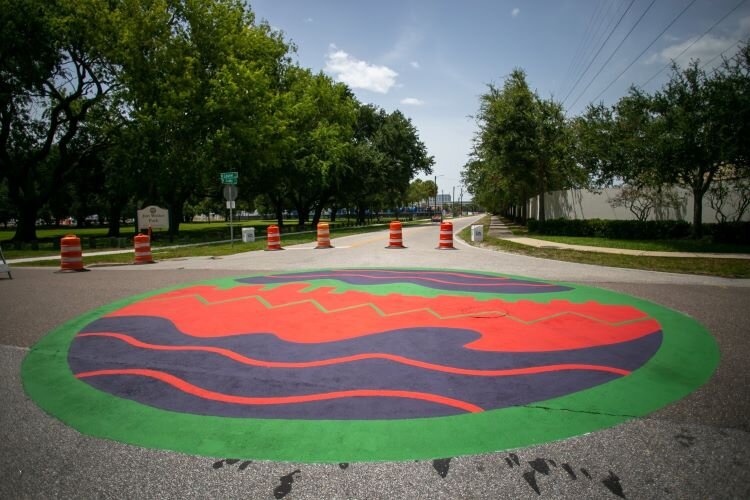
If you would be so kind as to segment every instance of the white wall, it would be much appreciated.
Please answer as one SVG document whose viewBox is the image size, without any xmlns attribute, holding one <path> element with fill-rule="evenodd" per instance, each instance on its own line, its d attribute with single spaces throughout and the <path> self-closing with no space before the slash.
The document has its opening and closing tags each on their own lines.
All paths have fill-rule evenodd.
<svg viewBox="0 0 750 500">
<path fill-rule="evenodd" d="M 632 220 L 637 218 L 627 207 L 614 207 L 609 203 L 620 193 L 620 188 L 607 188 L 599 192 L 593 192 L 586 190 L 577 190 L 557 191 L 545 194 L 545 200 L 546 218 L 591 219 Z M 685 220 L 692 223 L 693 200 L 692 195 L 689 191 L 677 188 L 678 193 L 684 200 L 681 206 L 676 210 L 662 208 L 651 212 L 649 219 L 654 220 Z M 715 209 L 712 209 L 706 196 L 703 200 L 703 223 L 713 223 L 717 222 Z M 529 198 L 529 217 L 538 218 L 539 197 Z M 750 213 L 745 213 L 742 220 L 750 220 Z M 729 201 L 734 204 L 734 199 Z"/>
</svg>

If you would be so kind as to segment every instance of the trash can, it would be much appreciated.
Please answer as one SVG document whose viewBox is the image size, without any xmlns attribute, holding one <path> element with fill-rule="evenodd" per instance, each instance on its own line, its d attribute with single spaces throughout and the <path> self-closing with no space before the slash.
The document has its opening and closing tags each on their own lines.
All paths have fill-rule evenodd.
<svg viewBox="0 0 750 500">
<path fill-rule="evenodd" d="M 471 228 L 471 241 L 474 242 L 482 242 L 483 240 L 483 225 L 472 225 Z"/>
<path fill-rule="evenodd" d="M 245 243 L 255 242 L 255 230 L 254 226 L 249 228 L 242 228 L 242 241 Z"/>
</svg>

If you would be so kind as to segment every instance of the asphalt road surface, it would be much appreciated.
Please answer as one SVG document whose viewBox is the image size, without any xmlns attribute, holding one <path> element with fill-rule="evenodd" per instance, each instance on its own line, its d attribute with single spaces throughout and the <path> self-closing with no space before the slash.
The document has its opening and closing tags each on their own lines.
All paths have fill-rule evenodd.
<svg viewBox="0 0 750 500">
<path fill-rule="evenodd" d="M 608 268 L 551 261 L 474 248 L 457 241 L 455 251 L 437 251 L 438 226 L 407 228 L 404 233 L 405 250 L 386 250 L 387 231 L 333 239 L 334 250 L 313 250 L 314 243 L 276 252 L 254 252 L 215 259 L 197 258 L 161 262 L 146 266 L 97 267 L 86 273 L 56 273 L 51 268 L 13 268 L 14 280 L 0 279 L 0 498 L 566 498 L 750 498 L 750 339 L 750 280 L 736 280 Z M 480 270 L 590 285 L 640 297 L 690 315 L 706 327 L 718 342 L 721 354 L 720 366 L 709 382 L 685 398 L 645 417 L 606 430 L 543 445 L 489 454 L 404 462 L 321 464 L 236 460 L 232 457 L 202 457 L 137 447 L 83 435 L 44 413 L 22 391 L 20 364 L 31 346 L 53 328 L 92 309 L 132 295 L 182 283 L 252 273 L 355 266 L 442 268 Z M 477 219 L 469 217 L 456 223 L 457 230 Z"/>
</svg>

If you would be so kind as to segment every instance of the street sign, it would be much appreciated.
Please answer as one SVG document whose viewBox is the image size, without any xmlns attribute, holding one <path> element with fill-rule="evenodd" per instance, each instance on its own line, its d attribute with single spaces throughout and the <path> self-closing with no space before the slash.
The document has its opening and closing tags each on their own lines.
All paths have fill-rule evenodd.
<svg viewBox="0 0 750 500">
<path fill-rule="evenodd" d="M 226 201 L 226 207 L 229 209 L 235 209 L 236 207 L 235 201 Z"/>
<path fill-rule="evenodd" d="M 224 172 L 220 174 L 222 184 L 232 185 L 236 185 L 238 182 L 238 172 Z"/>
<path fill-rule="evenodd" d="M 238 194 L 238 189 L 236 185 L 228 184 L 223 187 L 223 195 L 226 201 L 236 201 Z"/>
</svg>

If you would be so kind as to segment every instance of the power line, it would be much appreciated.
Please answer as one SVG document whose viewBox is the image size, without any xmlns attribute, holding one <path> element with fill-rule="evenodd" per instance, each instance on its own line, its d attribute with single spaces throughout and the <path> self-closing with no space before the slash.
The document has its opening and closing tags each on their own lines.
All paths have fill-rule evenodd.
<svg viewBox="0 0 750 500">
<path fill-rule="evenodd" d="M 576 52 L 578 55 L 571 60 L 571 68 L 566 74 L 563 81 L 571 81 L 579 72 L 589 59 L 592 53 L 601 41 L 616 19 L 613 19 L 609 22 L 605 23 L 609 18 L 614 6 L 615 6 L 615 14 L 618 9 L 616 7 L 620 4 L 609 3 L 606 8 L 597 9 L 601 16 L 597 17 L 594 23 L 596 25 L 594 29 L 589 30 L 580 48 Z M 597 7 L 603 7 L 606 2 L 598 2 Z M 601 32 L 599 28 L 604 28 Z"/>
<path fill-rule="evenodd" d="M 578 97 L 568 109 L 574 107 L 575 105 L 586 92 L 590 86 L 596 79 L 617 52 L 619 49 L 640 23 L 645 16 L 652 7 L 657 0 L 652 0 L 648 7 L 644 11 L 630 30 L 621 41 L 609 57 L 600 68 L 599 70 L 590 81 Z"/>
<path fill-rule="evenodd" d="M 574 63 L 580 59 L 575 55 L 583 52 L 589 41 L 593 32 L 592 29 L 599 14 L 602 9 L 603 3 L 597 3 L 596 7 L 593 12 L 583 36 L 574 52 L 574 56 L 571 60 L 563 78 L 563 81 L 567 80 L 569 76 L 573 74 L 574 66 L 578 66 Z"/>
<path fill-rule="evenodd" d="M 640 57 L 658 40 L 662 37 L 671 26 L 698 0 L 692 0 L 659 34 L 651 42 L 638 56 L 631 61 L 629 65 L 612 80 L 593 100 L 594 102 L 611 87 L 627 70 L 631 68 Z"/>
<path fill-rule="evenodd" d="M 590 50 L 587 50 L 585 54 L 581 64 L 578 68 L 579 69 L 587 63 L 585 62 L 590 60 L 589 58 L 594 51 L 596 46 L 604 39 L 608 31 L 615 26 L 618 14 L 618 11 L 620 11 L 620 6 L 624 6 L 627 10 L 627 6 L 624 2 L 620 3 L 616 2 L 617 3 L 610 4 L 610 6 L 614 6 L 614 10 L 610 8 L 608 11 L 608 13 L 613 10 L 614 14 L 614 17 L 612 17 L 601 34 L 597 34 L 591 46 Z M 574 74 L 578 72 L 576 71 Z"/>
<path fill-rule="evenodd" d="M 601 51 L 619 26 L 625 16 L 632 6 L 636 0 L 631 0 L 631 1 L 627 8 L 620 17 L 613 29 L 610 32 L 606 39 L 601 45 L 592 59 L 589 63 L 576 81 L 571 88 L 571 89 L 563 100 L 562 104 L 564 105 L 568 98 L 596 59 Z"/>
<path fill-rule="evenodd" d="M 672 58 L 672 62 L 676 61 L 694 45 L 703 38 L 730 15 L 738 9 L 741 5 L 748 0 L 740 0 L 740 2 L 736 5 L 710 27 L 699 37 L 691 43 L 683 50 L 676 57 Z M 642 88 L 649 84 L 655 77 L 671 66 L 671 62 L 664 66 L 641 85 Z"/>
</svg>

